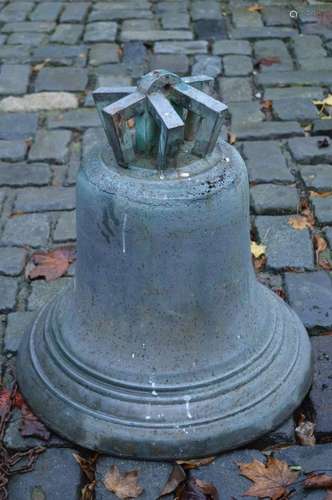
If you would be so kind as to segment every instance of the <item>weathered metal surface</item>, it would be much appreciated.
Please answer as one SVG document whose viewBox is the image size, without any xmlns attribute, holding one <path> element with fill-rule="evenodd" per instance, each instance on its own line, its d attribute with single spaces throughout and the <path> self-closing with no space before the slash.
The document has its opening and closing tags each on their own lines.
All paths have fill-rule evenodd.
<svg viewBox="0 0 332 500">
<path fill-rule="evenodd" d="M 97 108 L 102 120 L 108 140 L 113 149 L 116 159 L 120 165 L 127 166 L 135 160 L 135 149 L 140 152 L 145 152 L 150 156 L 153 145 L 158 142 L 158 149 L 155 164 L 160 170 L 167 168 L 168 158 L 175 156 L 181 143 L 187 138 L 197 136 L 196 142 L 192 150 L 193 154 L 200 156 L 208 154 L 213 150 L 223 122 L 226 106 L 199 89 L 212 80 L 204 76 L 182 78 L 172 73 L 161 70 L 156 70 L 142 77 L 137 87 L 125 88 L 122 93 L 118 88 L 114 90 L 102 88 L 95 91 L 94 96 Z M 127 121 L 135 116 L 135 132 L 136 136 L 133 140 L 133 134 L 128 128 Z M 183 110 L 187 110 L 190 116 L 185 133 L 184 132 Z M 153 124 L 153 120 L 159 128 L 159 134 Z M 115 100 L 115 96 L 119 96 L 119 100 Z"/>
<path fill-rule="evenodd" d="M 78 257 L 75 282 L 44 307 L 23 340 L 18 357 L 18 378 L 20 387 L 32 408 L 51 428 L 80 445 L 117 455 L 155 459 L 169 459 L 209 455 L 245 444 L 277 426 L 299 405 L 311 383 L 311 350 L 307 333 L 298 318 L 280 298 L 256 281 L 251 262 L 249 228 L 249 191 L 245 164 L 235 149 L 218 138 L 212 151 L 200 159 L 186 153 L 186 139 L 176 155 L 179 165 L 170 169 L 167 161 L 162 177 L 158 168 L 122 168 L 109 146 L 102 150 L 97 146 L 91 151 L 80 171 L 77 182 L 77 235 Z M 136 91 L 110 105 L 126 119 L 132 115 L 122 99 L 141 106 Z"/>
</svg>

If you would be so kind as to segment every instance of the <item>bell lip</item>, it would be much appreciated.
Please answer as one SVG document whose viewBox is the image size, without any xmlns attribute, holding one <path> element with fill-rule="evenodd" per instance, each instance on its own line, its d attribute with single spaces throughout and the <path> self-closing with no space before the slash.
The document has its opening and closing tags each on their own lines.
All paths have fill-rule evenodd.
<svg viewBox="0 0 332 500">
<path fill-rule="evenodd" d="M 299 350 L 293 367 L 286 380 L 267 399 L 248 410 L 222 421 L 218 420 L 193 426 L 189 425 L 165 428 L 133 427 L 129 421 L 125 424 L 111 423 L 94 415 L 90 415 L 74 406 L 68 406 L 67 402 L 55 396 L 42 378 L 38 375 L 31 358 L 29 346 L 31 331 L 24 337 L 19 350 L 17 364 L 17 376 L 19 387 L 35 413 L 52 429 L 65 438 L 81 446 L 115 456 L 156 461 L 209 456 L 239 447 L 253 441 L 269 432 L 285 421 L 301 403 L 312 383 L 313 370 L 311 346 L 306 330 L 294 312 L 270 290 L 277 307 L 284 306 L 284 323 L 291 323 L 290 333 L 299 337 Z M 54 301 L 50 301 L 33 322 L 33 327 L 42 327 L 43 313 Z M 264 372 L 259 375 L 264 385 Z M 276 405 L 279 411 L 271 411 Z M 74 382 L 68 378 L 68 383 Z"/>
</svg>

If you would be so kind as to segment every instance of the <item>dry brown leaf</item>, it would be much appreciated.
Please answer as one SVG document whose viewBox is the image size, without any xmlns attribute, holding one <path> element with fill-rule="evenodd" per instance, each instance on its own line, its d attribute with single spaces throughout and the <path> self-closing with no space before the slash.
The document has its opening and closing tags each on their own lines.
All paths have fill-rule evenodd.
<svg viewBox="0 0 332 500">
<path fill-rule="evenodd" d="M 197 479 L 193 477 L 184 483 L 177 489 L 176 496 L 176 500 L 219 500 L 219 495 L 217 490 L 213 484 Z"/>
<path fill-rule="evenodd" d="M 262 6 L 257 3 L 256 3 L 252 5 L 247 8 L 248 11 L 253 13 L 256 12 L 260 12 L 264 10 L 263 6 Z"/>
<path fill-rule="evenodd" d="M 232 133 L 228 133 L 228 143 L 232 145 L 233 144 L 235 144 L 237 139 L 236 135 Z"/>
<path fill-rule="evenodd" d="M 323 192 L 319 192 L 311 191 L 309 193 L 311 197 L 327 198 L 328 197 L 332 196 L 332 191 Z"/>
<path fill-rule="evenodd" d="M 35 416 L 29 407 L 24 400 L 21 394 L 17 391 L 15 398 L 15 406 L 21 410 L 22 417 L 19 429 L 22 436 L 25 437 L 36 437 L 41 439 L 45 441 L 48 441 L 50 437 L 50 433 L 43 423 Z"/>
<path fill-rule="evenodd" d="M 96 485 L 96 481 L 95 480 L 92 482 L 88 483 L 82 488 L 81 493 L 81 500 L 94 500 L 94 493 Z"/>
<path fill-rule="evenodd" d="M 307 228 L 312 228 L 314 224 L 314 220 L 312 214 L 309 209 L 305 209 L 307 210 L 303 211 L 303 215 L 299 215 L 291 216 L 288 220 L 288 224 L 294 229 L 299 230 L 303 230 Z"/>
<path fill-rule="evenodd" d="M 174 465 L 170 475 L 159 496 L 159 498 L 166 495 L 173 493 L 182 482 L 186 479 L 186 475 L 182 467 L 177 463 L 178 464 Z"/>
<path fill-rule="evenodd" d="M 326 250 L 327 246 L 327 243 L 323 237 L 319 234 L 314 234 L 313 236 L 313 240 L 316 253 L 316 261 L 319 262 L 319 254 Z"/>
<path fill-rule="evenodd" d="M 47 57 L 42 63 L 37 64 L 32 67 L 33 72 L 38 72 L 46 66 L 47 66 L 47 65 L 50 61 L 49 57 L 48 59 Z"/>
<path fill-rule="evenodd" d="M 323 269 L 327 271 L 331 271 L 332 269 L 332 264 L 329 260 L 321 258 L 319 260 L 319 266 Z"/>
<path fill-rule="evenodd" d="M 198 468 L 201 466 L 207 465 L 211 463 L 215 460 L 215 457 L 208 457 L 199 459 L 183 460 L 178 460 L 176 463 L 180 465 L 185 469 L 193 469 Z"/>
<path fill-rule="evenodd" d="M 272 100 L 263 100 L 260 107 L 262 109 L 260 110 L 264 110 L 268 111 L 272 110 L 273 106 Z"/>
<path fill-rule="evenodd" d="M 32 255 L 31 260 L 27 267 L 26 276 L 30 279 L 45 278 L 47 282 L 52 281 L 64 275 L 68 269 L 71 263 L 73 263 L 76 257 L 75 254 L 75 248 L 71 246 L 65 246 L 67 247 L 58 248 L 48 252 L 37 252 Z"/>
<path fill-rule="evenodd" d="M 116 465 L 112 465 L 111 469 L 107 472 L 104 478 L 103 482 L 107 490 L 112 492 L 119 498 L 123 500 L 139 497 L 142 493 L 143 489 L 138 483 L 138 470 L 132 470 L 121 474 L 117 466 Z"/>
<path fill-rule="evenodd" d="M 281 62 L 279 57 L 273 56 L 269 57 L 264 57 L 260 59 L 257 60 L 255 64 L 257 66 L 263 65 L 264 66 L 270 66 L 274 64 L 278 64 Z"/>
<path fill-rule="evenodd" d="M 240 474 L 254 482 L 243 495 L 261 498 L 268 498 L 275 500 L 288 497 L 288 487 L 298 478 L 298 472 L 291 470 L 286 462 L 277 459 L 273 457 L 269 456 L 266 464 L 263 463 L 255 459 L 250 463 L 239 463 Z"/>
<path fill-rule="evenodd" d="M 306 419 L 304 415 L 301 413 L 297 427 L 295 429 L 295 433 L 299 444 L 306 446 L 314 446 L 316 443 L 316 439 L 314 435 L 314 431 L 315 427 L 314 423 Z"/>
<path fill-rule="evenodd" d="M 328 489 L 332 489 L 332 475 L 330 475 L 322 473 L 320 474 L 314 473 L 309 476 L 304 482 L 304 487 L 310 489 L 319 489 L 323 488 Z"/>
<path fill-rule="evenodd" d="M 94 481 L 95 477 L 95 466 L 99 455 L 97 452 L 93 453 L 91 457 L 87 458 L 87 459 L 73 452 L 73 456 L 76 461 L 80 466 L 86 477 L 90 482 Z"/>
</svg>

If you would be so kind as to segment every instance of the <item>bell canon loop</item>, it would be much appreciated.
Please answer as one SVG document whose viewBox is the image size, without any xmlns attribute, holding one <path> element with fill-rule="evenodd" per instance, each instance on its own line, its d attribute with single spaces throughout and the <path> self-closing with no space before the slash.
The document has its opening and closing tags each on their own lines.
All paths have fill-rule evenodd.
<svg viewBox="0 0 332 500">
<path fill-rule="evenodd" d="M 99 89 L 94 92 L 95 103 L 106 133 L 105 144 L 95 146 L 82 164 L 77 181 L 77 261 L 75 277 L 71 284 L 42 309 L 25 336 L 19 350 L 17 374 L 20 388 L 33 410 L 50 428 L 79 445 L 114 455 L 158 460 L 207 456 L 242 445 L 263 435 L 283 422 L 302 401 L 311 384 L 312 366 L 310 342 L 302 323 L 284 301 L 256 280 L 251 260 L 248 178 L 245 165 L 235 148 L 223 141 L 220 134 L 227 106 L 207 94 L 212 80 L 207 77 L 181 77 L 159 69 L 145 75 L 136 87 Z"/>
</svg>

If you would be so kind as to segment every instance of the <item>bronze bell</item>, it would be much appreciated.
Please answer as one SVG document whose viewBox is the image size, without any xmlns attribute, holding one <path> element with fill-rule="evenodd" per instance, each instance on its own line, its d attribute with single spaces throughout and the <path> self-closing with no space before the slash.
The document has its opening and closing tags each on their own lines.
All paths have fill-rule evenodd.
<svg viewBox="0 0 332 500">
<path fill-rule="evenodd" d="M 242 445 L 264 434 L 284 421 L 300 403 L 310 386 L 312 369 L 310 344 L 306 331 L 295 313 L 275 294 L 256 281 L 251 261 L 248 178 L 244 162 L 235 149 L 219 137 L 226 106 L 204 92 L 210 80 L 205 77 L 182 78 L 159 69 L 144 76 L 136 87 L 121 89 L 99 89 L 93 94 L 110 144 L 94 148 L 80 170 L 77 182 L 77 237 L 78 257 L 75 280 L 41 310 L 20 347 L 18 361 L 18 379 L 21 390 L 36 414 L 55 431 L 82 446 L 120 456 L 160 459 L 205 456 Z"/>
</svg>

